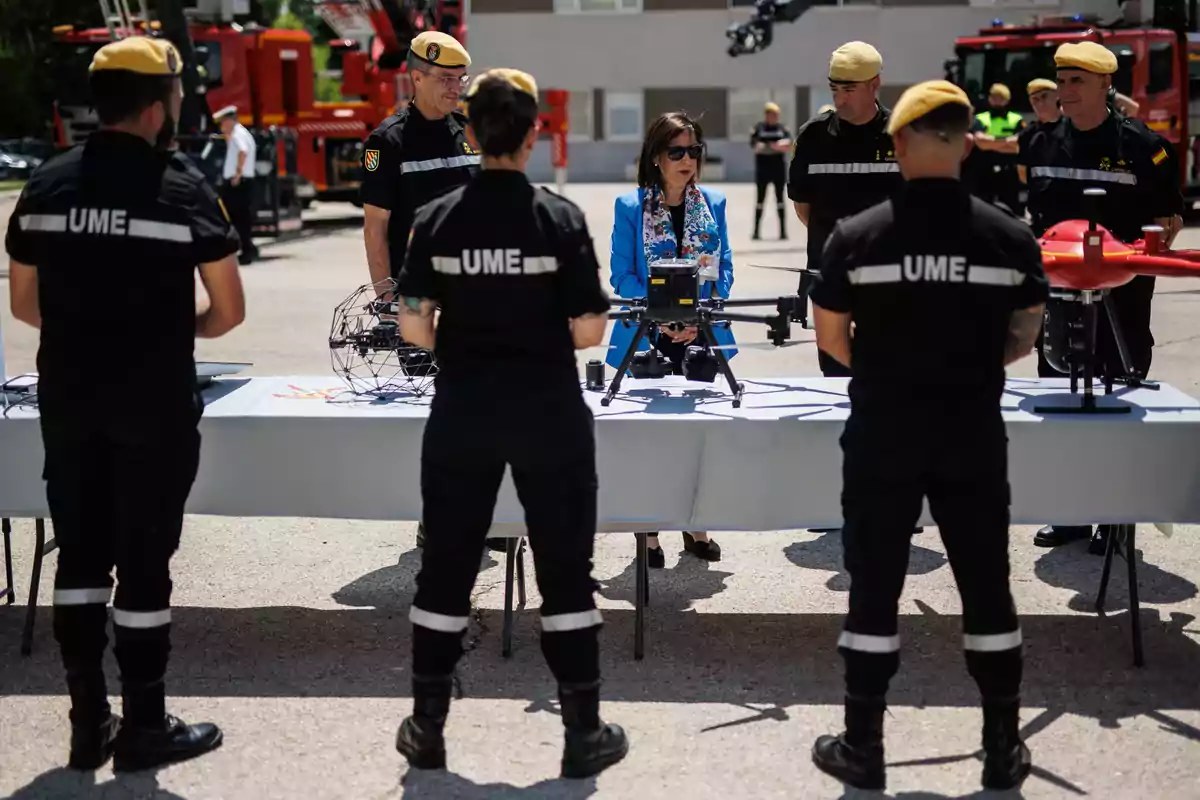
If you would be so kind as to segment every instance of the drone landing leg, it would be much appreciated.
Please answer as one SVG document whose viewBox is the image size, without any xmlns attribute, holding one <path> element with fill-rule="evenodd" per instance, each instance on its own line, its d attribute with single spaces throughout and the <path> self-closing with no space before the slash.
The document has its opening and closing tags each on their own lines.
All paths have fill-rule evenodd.
<svg viewBox="0 0 1200 800">
<path fill-rule="evenodd" d="M 1086 292 L 1083 300 L 1084 314 L 1084 337 L 1082 381 L 1083 387 L 1080 407 L 1062 406 L 1035 406 L 1035 412 L 1050 414 L 1066 414 L 1070 413 L 1101 414 L 1130 413 L 1130 406 L 1098 406 L 1093 389 L 1095 343 L 1096 339 L 1097 309 Z M 1077 390 L 1077 368 L 1072 358 L 1070 375 L 1071 379 L 1071 393 L 1075 394 Z"/>
<path fill-rule="evenodd" d="M 1118 378 L 1109 378 L 1108 391 L 1111 395 L 1112 389 L 1111 385 L 1114 380 L 1129 386 L 1156 390 L 1160 388 L 1156 382 L 1143 381 L 1137 374 L 1133 366 L 1131 357 L 1123 333 L 1111 294 L 1106 294 L 1102 300 L 1122 365 L 1123 376 Z"/>
<path fill-rule="evenodd" d="M 728 383 L 733 397 L 732 404 L 734 408 L 740 408 L 744 388 L 744 384 L 738 383 L 733 373 L 727 357 L 722 349 L 713 349 L 716 358 L 720 369 Z M 700 329 L 706 340 L 713 348 L 717 348 L 717 342 L 711 321 L 701 320 L 699 324 Z"/>
<path fill-rule="evenodd" d="M 605 407 L 609 406 L 614 396 L 618 392 L 625 373 L 629 368 L 636 352 L 636 348 L 649 329 L 651 322 L 647 319 L 642 319 L 619 367 L 616 372 L 608 390 L 601 400 L 601 405 Z"/>
</svg>

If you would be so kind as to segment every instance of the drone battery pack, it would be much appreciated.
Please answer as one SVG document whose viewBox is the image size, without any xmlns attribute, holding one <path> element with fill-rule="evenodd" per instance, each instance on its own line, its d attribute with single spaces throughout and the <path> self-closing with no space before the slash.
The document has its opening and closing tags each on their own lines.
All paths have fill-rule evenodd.
<svg viewBox="0 0 1200 800">
<path fill-rule="evenodd" d="M 691 260 L 664 260 L 649 265 L 649 283 L 647 291 L 647 308 L 650 315 L 665 321 L 683 320 L 695 317 L 699 299 L 699 263 Z"/>
</svg>

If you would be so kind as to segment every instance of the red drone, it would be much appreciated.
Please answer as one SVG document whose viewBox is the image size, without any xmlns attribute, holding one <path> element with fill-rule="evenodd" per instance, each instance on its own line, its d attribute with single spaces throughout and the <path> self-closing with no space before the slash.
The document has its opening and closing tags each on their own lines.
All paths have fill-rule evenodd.
<svg viewBox="0 0 1200 800">
<path fill-rule="evenodd" d="M 1200 277 L 1200 250 L 1169 250 L 1162 240 L 1163 228 L 1155 225 L 1143 227 L 1144 237 L 1131 243 L 1122 242 L 1102 226 L 1080 220 L 1069 220 L 1057 224 L 1048 229 L 1039 241 L 1045 271 L 1053 287 L 1081 291 L 1100 291 L 1124 285 L 1138 275 L 1181 277 Z"/>
</svg>

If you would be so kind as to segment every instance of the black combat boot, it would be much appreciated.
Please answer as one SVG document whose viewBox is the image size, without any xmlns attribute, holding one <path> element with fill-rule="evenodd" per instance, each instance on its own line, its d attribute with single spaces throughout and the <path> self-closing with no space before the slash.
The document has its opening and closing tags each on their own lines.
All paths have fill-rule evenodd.
<svg viewBox="0 0 1200 800">
<path fill-rule="evenodd" d="M 1019 736 L 1019 699 L 1013 698 L 1005 700 L 985 700 L 983 707 L 983 724 L 982 739 L 984 751 L 984 764 L 982 774 L 982 786 L 986 789 L 1006 790 L 1019 786 L 1031 771 L 1031 753 Z"/>
<path fill-rule="evenodd" d="M 847 695 L 845 702 L 845 732 L 837 736 L 823 735 L 814 744 L 812 755 L 814 764 L 825 773 L 853 787 L 865 790 L 883 790 L 886 786 L 883 739 L 883 716 L 886 706 L 884 698 L 863 698 Z"/>
<path fill-rule="evenodd" d="M 112 713 L 108 702 L 105 678 L 101 668 L 68 671 L 67 680 L 72 706 L 69 715 L 71 726 L 70 748 L 68 766 L 73 769 L 86 770 L 95 770 L 107 763 L 113 752 L 113 741 L 120 727 L 120 718 Z"/>
<path fill-rule="evenodd" d="M 561 777 L 566 778 L 585 778 L 596 774 L 625 758 L 629 747 L 627 736 L 621 727 L 615 724 L 606 724 L 599 718 L 599 691 L 600 681 L 584 684 L 559 684 L 559 693 L 563 722 L 565 729 L 565 742 L 561 766 Z"/>
<path fill-rule="evenodd" d="M 786 214 L 784 209 L 780 206 L 779 210 L 780 240 L 787 240 L 788 238 L 787 231 Z"/>
<path fill-rule="evenodd" d="M 414 701 L 414 713 L 403 721 L 397 733 L 396 748 L 408 761 L 411 766 L 418 769 L 444 769 L 446 765 L 446 755 L 443 731 L 449 710 L 452 687 L 452 676 L 414 676 L 412 681 Z"/>
<path fill-rule="evenodd" d="M 178 718 L 165 712 L 165 688 L 162 681 L 145 684 L 123 682 L 123 698 L 125 717 L 114 744 L 113 772 L 128 772 L 148 769 L 192 759 L 216 749 L 223 743 L 223 733 L 216 725 L 209 723 L 190 725 Z"/>
</svg>

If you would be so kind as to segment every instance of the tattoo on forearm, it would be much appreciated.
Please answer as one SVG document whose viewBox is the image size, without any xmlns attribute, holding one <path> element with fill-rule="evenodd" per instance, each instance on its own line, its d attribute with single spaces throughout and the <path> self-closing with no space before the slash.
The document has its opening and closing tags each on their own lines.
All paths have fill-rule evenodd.
<svg viewBox="0 0 1200 800">
<path fill-rule="evenodd" d="M 402 312 L 406 314 L 424 318 L 430 316 L 433 310 L 432 304 L 427 304 L 427 302 L 421 298 L 407 297 L 402 297 Z"/>
</svg>

